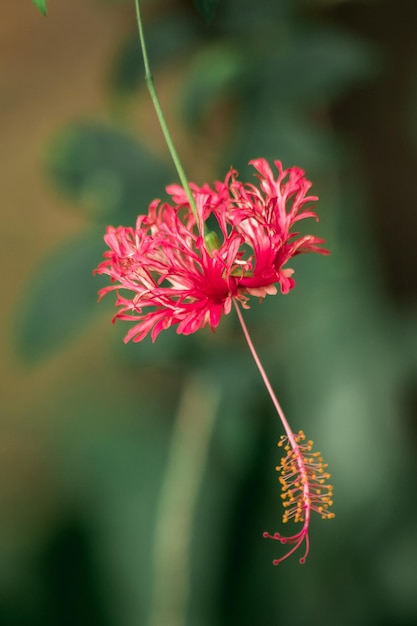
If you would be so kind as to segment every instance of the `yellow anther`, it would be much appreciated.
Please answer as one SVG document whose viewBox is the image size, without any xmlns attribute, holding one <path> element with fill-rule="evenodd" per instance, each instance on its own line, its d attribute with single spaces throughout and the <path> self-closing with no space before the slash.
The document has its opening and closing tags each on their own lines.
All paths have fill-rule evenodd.
<svg viewBox="0 0 417 626">
<path fill-rule="evenodd" d="M 276 469 L 280 473 L 279 480 L 282 490 L 281 497 L 284 509 L 283 516 L 284 523 L 291 519 L 297 522 L 305 522 L 305 511 L 309 509 L 318 512 L 322 518 L 332 519 L 334 514 L 328 512 L 328 507 L 333 504 L 332 498 L 333 492 L 332 486 L 324 484 L 331 475 L 323 470 L 329 465 L 323 463 L 323 459 L 320 452 L 312 452 L 313 440 L 305 441 L 304 431 L 299 431 L 295 436 L 297 447 L 293 449 L 285 436 L 280 439 L 277 445 L 286 452 L 286 456 L 282 458 Z"/>
</svg>

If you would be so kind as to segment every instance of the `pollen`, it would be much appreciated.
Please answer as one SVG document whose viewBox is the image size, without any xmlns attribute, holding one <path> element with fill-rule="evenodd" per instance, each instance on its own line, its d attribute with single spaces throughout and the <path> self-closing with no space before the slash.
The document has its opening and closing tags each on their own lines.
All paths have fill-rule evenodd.
<svg viewBox="0 0 417 626">
<path fill-rule="evenodd" d="M 293 434 L 295 446 L 291 444 L 287 436 L 282 436 L 277 446 L 282 448 L 285 453 L 276 469 L 280 474 L 279 480 L 282 490 L 281 497 L 284 509 L 283 518 L 283 523 L 293 520 L 295 522 L 306 522 L 306 516 L 310 517 L 310 511 L 315 511 L 324 519 L 330 519 L 335 516 L 329 509 L 333 503 L 333 488 L 328 482 L 330 475 L 327 470 L 328 464 L 324 463 L 321 454 L 313 451 L 313 441 L 306 439 L 304 432 L 300 430 L 297 434 Z"/>
<path fill-rule="evenodd" d="M 291 547 L 282 557 L 273 560 L 273 564 L 277 565 L 288 558 L 304 544 L 304 553 L 299 560 L 301 564 L 305 563 L 309 550 L 309 526 L 312 512 L 316 512 L 324 519 L 331 519 L 336 516 L 329 509 L 333 503 L 333 488 L 328 482 L 330 475 L 320 453 L 313 451 L 313 440 L 306 440 L 305 433 L 301 430 L 296 434 L 289 432 L 289 436 L 282 436 L 278 445 L 285 453 L 276 469 L 280 474 L 279 480 L 282 490 L 281 497 L 284 509 L 283 518 L 283 524 L 291 520 L 302 523 L 301 529 L 293 535 L 285 536 L 278 532 L 271 534 L 264 531 L 263 536 Z"/>
</svg>

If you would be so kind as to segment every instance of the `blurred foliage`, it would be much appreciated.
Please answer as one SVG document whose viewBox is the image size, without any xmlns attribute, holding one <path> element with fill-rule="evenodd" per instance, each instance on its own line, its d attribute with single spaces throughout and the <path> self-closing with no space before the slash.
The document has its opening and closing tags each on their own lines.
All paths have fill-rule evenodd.
<svg viewBox="0 0 417 626">
<path fill-rule="evenodd" d="M 78 204 L 88 216 L 101 225 L 117 220 L 119 224 L 134 225 L 136 216 L 131 207 L 136 207 L 136 213 L 145 213 L 150 202 L 155 196 L 155 190 L 159 189 L 161 194 L 170 175 L 169 169 L 144 146 L 118 129 L 92 123 L 83 123 L 66 130 L 54 140 L 48 155 L 47 167 L 53 180 L 68 197 Z"/>
<path fill-rule="evenodd" d="M 274 570 L 270 561 L 281 554 L 280 545 L 263 540 L 261 531 L 279 529 L 281 514 L 279 489 L 273 469 L 279 459 L 274 443 L 282 433 L 233 315 L 223 319 L 216 336 L 205 330 L 189 337 L 178 337 L 173 330 L 164 332 L 153 345 L 150 340 L 126 346 L 121 342 L 126 329 L 121 322 L 107 331 L 114 353 L 114 367 L 124 374 L 125 386 L 106 390 L 92 381 L 79 381 L 83 392 L 62 398 L 50 397 L 46 411 L 73 413 L 74 426 L 54 432 L 53 465 L 76 512 L 60 531 L 63 547 L 48 552 L 55 582 L 67 568 L 67 550 L 74 556 L 74 577 L 85 557 L 85 536 L 90 537 L 90 556 L 99 590 L 90 589 L 88 598 L 98 598 L 95 609 L 86 603 L 68 623 L 127 626 L 145 623 L 149 609 L 151 542 L 171 429 L 184 382 L 195 371 L 220 390 L 221 402 L 206 475 L 198 506 L 191 551 L 193 574 L 189 622 L 192 626 L 319 623 L 325 626 L 385 626 L 417 623 L 417 611 L 412 574 L 417 555 L 416 504 L 412 497 L 416 475 L 415 436 L 411 443 L 401 392 L 416 377 L 416 331 L 412 312 L 394 310 L 383 292 L 367 209 L 367 180 L 356 164 L 355 148 L 335 132 L 332 110 L 350 92 L 372 82 L 385 65 L 378 50 L 332 20 L 332 2 L 289 0 L 189 0 L 166 6 L 163 2 L 145 25 L 150 57 L 157 78 L 172 68 L 177 77 L 171 99 L 191 148 L 199 140 L 210 178 L 223 176 L 232 163 L 244 179 L 252 175 L 247 161 L 258 156 L 304 167 L 320 197 L 318 233 L 327 238 L 331 259 L 309 257 L 295 260 L 297 287 L 289 297 L 267 298 L 260 307 L 255 301 L 245 316 L 266 368 L 294 429 L 303 428 L 329 463 L 335 490 L 335 521 L 312 523 L 310 558 L 302 568 L 295 557 Z M 110 303 L 95 305 L 100 280 L 90 275 L 105 250 L 102 238 L 105 223 L 130 224 L 172 180 L 172 174 L 144 143 L 114 124 L 101 125 L 93 120 L 59 132 L 47 157 L 47 171 L 58 192 L 66 194 L 91 222 L 91 230 L 47 258 L 26 294 L 17 332 L 20 353 L 33 362 L 54 354 L 95 316 L 111 316 Z M 108 75 L 113 98 L 137 98 L 143 89 L 141 62 L 133 17 L 131 35 L 123 42 Z M 204 141 L 219 127 L 225 129 L 218 146 L 204 153 Z M 45 607 L 60 595 L 47 575 L 44 579 Z M 44 608 L 34 607 L 32 619 L 21 623 L 35 623 Z M 37 623 L 66 624 L 57 612 L 53 620 Z M 397 514 L 400 495 L 403 515 Z"/>
<path fill-rule="evenodd" d="M 220 0 L 194 0 L 194 4 L 197 9 L 205 21 L 209 22 L 213 19 L 218 6 L 220 4 Z"/>
<path fill-rule="evenodd" d="M 65 246 L 60 246 L 59 251 L 53 251 L 49 257 L 45 259 L 43 267 L 38 268 L 36 277 L 32 281 L 25 294 L 26 306 L 17 321 L 17 347 L 31 362 L 36 361 L 61 347 L 71 340 L 96 313 L 97 301 L 96 289 L 99 281 L 105 286 L 105 280 L 97 281 L 90 271 L 102 251 L 102 231 L 95 229 L 91 233 L 79 236 Z M 78 287 L 73 290 L 72 285 L 80 279 Z"/>
</svg>

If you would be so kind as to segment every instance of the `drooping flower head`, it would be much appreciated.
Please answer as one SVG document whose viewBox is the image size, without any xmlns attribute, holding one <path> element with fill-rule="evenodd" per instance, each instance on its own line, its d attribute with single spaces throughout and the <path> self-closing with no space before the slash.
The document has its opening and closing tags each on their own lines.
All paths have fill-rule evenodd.
<svg viewBox="0 0 417 626">
<path fill-rule="evenodd" d="M 303 432 L 293 433 L 274 393 L 250 338 L 239 307 L 249 308 L 249 296 L 263 297 L 277 294 L 277 284 L 284 295 L 294 287 L 293 270 L 288 264 L 293 256 L 306 252 L 329 253 L 321 247 L 323 240 L 313 235 L 300 236 L 292 229 L 298 221 L 309 217 L 318 218 L 308 205 L 318 199 L 308 194 L 311 184 L 297 166 L 284 171 L 280 161 L 274 161 L 279 174 L 275 175 L 264 158 L 251 161 L 257 173 L 258 185 L 239 182 L 236 171 L 230 170 L 224 182 L 216 181 L 213 187 L 190 185 L 196 207 L 191 207 L 184 189 L 176 184 L 167 187 L 171 202 L 152 201 L 147 214 L 137 217 L 135 228 L 108 226 L 105 238 L 108 249 L 95 273 L 110 275 L 112 284 L 100 290 L 100 297 L 113 290 L 117 292 L 116 305 L 119 309 L 114 318 L 134 322 L 124 340 L 142 341 L 150 332 L 153 341 L 163 329 L 176 325 L 178 333 L 190 334 L 207 325 L 214 331 L 222 316 L 228 314 L 234 304 L 249 347 L 286 432 L 278 445 L 283 446 L 286 453 L 278 467 L 283 492 L 284 522 L 291 520 L 303 523 L 301 531 L 287 538 L 278 533 L 263 535 L 291 546 L 287 554 L 273 562 L 277 564 L 292 554 L 305 542 L 304 562 L 309 550 L 309 524 L 312 511 L 327 519 L 334 516 L 327 510 L 332 503 L 332 487 L 325 484 L 329 477 L 319 453 L 312 452 L 312 441 L 306 441 Z"/>
<path fill-rule="evenodd" d="M 283 294 L 287 294 L 294 286 L 293 271 L 287 264 L 293 256 L 306 252 L 329 253 L 319 245 L 324 241 L 312 235 L 300 236 L 292 230 L 295 223 L 310 216 L 319 219 L 306 205 L 319 199 L 307 194 L 312 184 L 305 178 L 303 170 L 296 167 L 284 170 L 280 161 L 274 161 L 278 172 L 276 177 L 264 158 L 251 161 L 258 174 L 259 186 L 240 182 L 234 169 L 229 172 L 224 182 L 215 182 L 214 187 L 191 185 L 197 211 L 196 219 L 182 187 L 175 185 L 167 187 L 172 203 L 155 200 L 150 204 L 147 215 L 139 215 L 135 228 L 109 226 L 104 239 L 109 248 L 95 273 L 110 275 L 113 284 L 100 290 L 100 297 L 113 290 L 117 292 L 116 306 L 120 308 L 114 317 L 134 323 L 124 340 L 142 341 L 150 332 L 153 341 L 162 330 L 177 324 L 177 333 L 190 334 L 209 324 L 213 331 L 223 315 L 230 313 L 233 299 L 247 309 L 250 295 L 260 298 L 276 294 L 278 283 Z M 216 224 L 215 229 L 207 233 L 207 220 Z"/>
<path fill-rule="evenodd" d="M 276 469 L 280 472 L 279 480 L 282 490 L 281 496 L 284 508 L 283 523 L 291 521 L 304 523 L 299 533 L 287 537 L 277 532 L 272 535 L 265 532 L 264 537 L 276 540 L 291 547 L 285 555 L 273 561 L 275 566 L 287 558 L 305 543 L 304 555 L 300 559 L 300 563 L 304 563 L 309 551 L 309 525 L 312 512 L 316 512 L 324 519 L 332 519 L 335 515 L 328 509 L 332 505 L 333 489 L 327 482 L 330 476 L 319 452 L 313 452 L 313 442 L 306 439 L 303 431 L 299 431 L 297 435 L 289 432 L 289 436 L 282 436 L 278 444 L 286 453 Z"/>
</svg>

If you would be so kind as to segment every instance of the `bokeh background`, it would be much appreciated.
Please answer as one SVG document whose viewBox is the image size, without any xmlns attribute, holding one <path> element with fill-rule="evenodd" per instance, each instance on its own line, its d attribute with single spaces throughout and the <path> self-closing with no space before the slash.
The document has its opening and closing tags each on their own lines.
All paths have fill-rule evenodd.
<svg viewBox="0 0 417 626">
<path fill-rule="evenodd" d="M 149 52 L 161 101 L 190 179 L 200 184 L 224 177 L 231 164 L 250 181 L 249 159 L 261 156 L 305 168 L 319 199 L 320 224 L 308 229 L 326 238 L 332 257 L 306 256 L 295 259 L 297 288 L 287 297 L 268 298 L 244 314 L 256 345 L 294 429 L 303 428 L 329 463 L 335 494 L 335 520 L 312 523 L 310 557 L 302 567 L 295 556 L 275 569 L 270 562 L 282 554 L 280 545 L 262 538 L 262 531 L 282 530 L 280 495 L 275 468 L 280 456 L 275 444 L 282 432 L 233 314 L 224 319 L 216 335 L 205 330 L 186 338 L 167 331 L 153 344 L 123 345 L 124 323 L 111 326 L 112 296 L 97 305 L 96 291 L 104 282 L 90 273 L 102 257 L 105 224 L 130 224 L 176 178 L 143 83 L 133 1 L 51 0 L 46 21 L 28 1 L 3 3 L 0 27 L 1 221 L 3 282 L 1 311 L 0 534 L 0 624 L 7 626 L 134 626 L 318 624 L 322 626 L 409 626 L 417 624 L 417 392 L 416 262 L 417 80 L 417 3 L 413 0 L 218 0 L 147 0 L 143 6 Z M 176 422 L 185 411 L 190 417 L 182 459 L 183 482 L 169 472 Z M 215 426 L 199 464 L 190 452 L 201 435 L 200 419 L 211 410 Z"/>
</svg>

